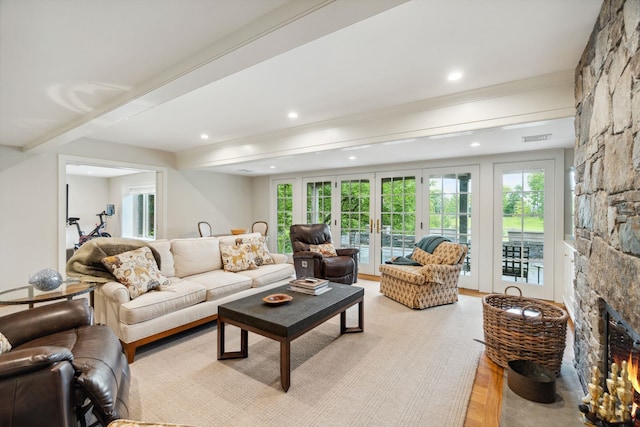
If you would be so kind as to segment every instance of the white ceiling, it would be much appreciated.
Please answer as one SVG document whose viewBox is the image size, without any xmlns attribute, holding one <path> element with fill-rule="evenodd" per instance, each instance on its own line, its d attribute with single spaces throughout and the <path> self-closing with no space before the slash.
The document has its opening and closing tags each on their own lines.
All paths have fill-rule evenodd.
<svg viewBox="0 0 640 427">
<path fill-rule="evenodd" d="M 283 0 L 115 0 L 107 2 L 96 0 L 0 0 L 0 143 L 38 153 L 84 137 L 178 153 L 231 141 L 239 144 L 251 137 L 324 123 L 479 88 L 575 69 L 599 13 L 601 0 Z M 539 123 L 537 127 L 482 130 L 444 140 L 435 150 L 426 137 L 404 142 L 402 151 L 397 144 L 381 143 L 341 152 L 335 151 L 228 164 L 209 169 L 221 172 L 254 175 L 300 171 L 310 160 L 342 167 L 492 153 L 573 146 L 573 120 L 563 119 Z M 521 144 L 522 135 L 553 134 L 549 141 Z M 462 80 L 447 82 L 446 75 L 453 70 L 463 71 Z M 291 109 L 300 113 L 296 121 L 286 118 Z M 475 141 L 482 145 L 472 149 L 468 145 Z M 209 139 L 201 140 L 200 133 L 208 133 Z"/>
</svg>

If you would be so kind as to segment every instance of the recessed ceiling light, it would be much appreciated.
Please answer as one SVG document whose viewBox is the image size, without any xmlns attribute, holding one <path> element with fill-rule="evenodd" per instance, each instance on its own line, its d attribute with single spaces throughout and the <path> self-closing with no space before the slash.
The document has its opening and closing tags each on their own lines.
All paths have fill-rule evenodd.
<svg viewBox="0 0 640 427">
<path fill-rule="evenodd" d="M 273 165 L 272 166 L 271 164 L 270 169 L 274 169 L 277 167 Z"/>
<path fill-rule="evenodd" d="M 476 147 L 480 146 L 480 143 L 478 142 L 473 142 L 469 145 L 472 147 Z"/>
<path fill-rule="evenodd" d="M 454 81 L 458 80 L 462 78 L 462 73 L 457 71 L 450 73 L 447 78 L 450 81 Z"/>
<path fill-rule="evenodd" d="M 294 111 L 292 111 L 288 113 L 288 117 L 291 119 L 297 119 L 298 117 L 298 113 Z"/>
<path fill-rule="evenodd" d="M 203 134 L 200 135 L 200 138 L 204 140 L 208 139 L 209 137 L 208 135 L 203 133 Z"/>
<path fill-rule="evenodd" d="M 349 156 L 348 159 L 351 160 L 355 160 L 356 158 L 356 156 Z"/>
</svg>

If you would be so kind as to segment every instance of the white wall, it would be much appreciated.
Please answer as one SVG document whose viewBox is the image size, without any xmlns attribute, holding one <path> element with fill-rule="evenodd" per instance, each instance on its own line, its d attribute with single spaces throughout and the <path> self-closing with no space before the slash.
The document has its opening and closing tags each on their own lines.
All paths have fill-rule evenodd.
<svg viewBox="0 0 640 427">
<path fill-rule="evenodd" d="M 0 290 L 27 284 L 29 276 L 43 268 L 58 268 L 58 228 L 59 220 L 64 222 L 65 218 L 58 218 L 58 204 L 57 157 L 55 153 L 47 153 L 39 155 L 27 155 L 10 147 L 0 146 L 0 278 Z"/>
<path fill-rule="evenodd" d="M 0 275 L 0 290 L 25 285 L 30 275 L 43 268 L 54 268 L 64 273 L 64 265 L 60 265 L 60 259 L 65 259 L 64 253 L 65 239 L 59 240 L 58 230 L 64 227 L 64 200 L 65 170 L 59 171 L 59 155 L 106 161 L 120 161 L 166 168 L 166 229 L 162 237 L 172 238 L 196 234 L 196 223 L 202 218 L 207 219 L 213 224 L 216 232 L 227 233 L 230 228 L 251 225 L 253 208 L 251 178 L 222 175 L 206 172 L 184 172 L 176 170 L 174 155 L 170 153 L 86 139 L 65 145 L 54 151 L 37 154 L 26 154 L 13 147 L 0 146 Z"/>
<path fill-rule="evenodd" d="M 212 234 L 229 234 L 232 228 L 250 227 L 252 220 L 253 194 L 251 184 L 251 178 L 200 171 L 187 171 L 181 172 L 173 170 L 169 174 L 169 192 L 176 197 L 169 205 L 168 235 L 174 237 L 198 237 L 197 224 L 200 220 L 209 222 L 212 227 Z"/>
</svg>

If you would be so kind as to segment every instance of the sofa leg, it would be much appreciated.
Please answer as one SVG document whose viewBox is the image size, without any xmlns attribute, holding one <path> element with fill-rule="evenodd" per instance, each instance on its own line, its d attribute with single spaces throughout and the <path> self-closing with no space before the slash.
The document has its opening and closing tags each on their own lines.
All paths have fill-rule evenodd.
<svg viewBox="0 0 640 427">
<path fill-rule="evenodd" d="M 123 350 L 127 358 L 127 362 L 130 364 L 134 362 L 136 347 L 135 343 L 127 343 L 121 342 L 122 344 Z"/>
</svg>

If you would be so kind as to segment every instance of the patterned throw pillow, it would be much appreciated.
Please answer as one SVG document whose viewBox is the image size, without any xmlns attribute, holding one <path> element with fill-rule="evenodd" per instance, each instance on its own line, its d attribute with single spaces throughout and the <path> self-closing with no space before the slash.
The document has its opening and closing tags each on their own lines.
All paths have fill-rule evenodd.
<svg viewBox="0 0 640 427">
<path fill-rule="evenodd" d="M 131 300 L 147 292 L 169 284 L 169 280 L 160 272 L 152 252 L 147 246 L 142 248 L 103 258 L 102 263 L 116 278 L 120 283 L 127 287 Z"/>
<path fill-rule="evenodd" d="M 314 252 L 318 252 L 322 254 L 323 256 L 328 257 L 332 257 L 337 256 L 337 253 L 333 244 L 331 243 L 325 243 L 327 244 L 314 245 L 310 245 L 310 251 Z"/>
<path fill-rule="evenodd" d="M 224 270 L 230 272 L 235 272 L 255 269 L 257 268 L 251 248 L 251 245 L 247 244 L 239 244 L 234 245 L 220 245 L 221 256 L 223 264 Z"/>
<path fill-rule="evenodd" d="M 436 255 L 442 258 L 442 264 L 453 265 L 458 264 L 463 256 L 465 251 L 465 247 L 463 245 L 451 242 L 443 242 L 438 245 L 434 251 L 434 255 Z"/>
<path fill-rule="evenodd" d="M 0 354 L 8 352 L 12 349 L 12 346 L 8 339 L 1 333 L 0 334 Z"/>
<path fill-rule="evenodd" d="M 418 247 L 415 247 L 413 252 L 411 256 L 412 259 L 423 265 L 428 264 L 442 264 L 443 260 L 440 256 L 434 255 L 425 251 Z"/>
<path fill-rule="evenodd" d="M 253 254 L 254 260 L 256 266 L 275 264 L 274 260 L 270 254 L 267 246 L 265 237 L 255 237 L 253 238 L 248 238 L 236 239 L 236 244 L 246 244 L 250 245 L 251 250 Z"/>
</svg>

